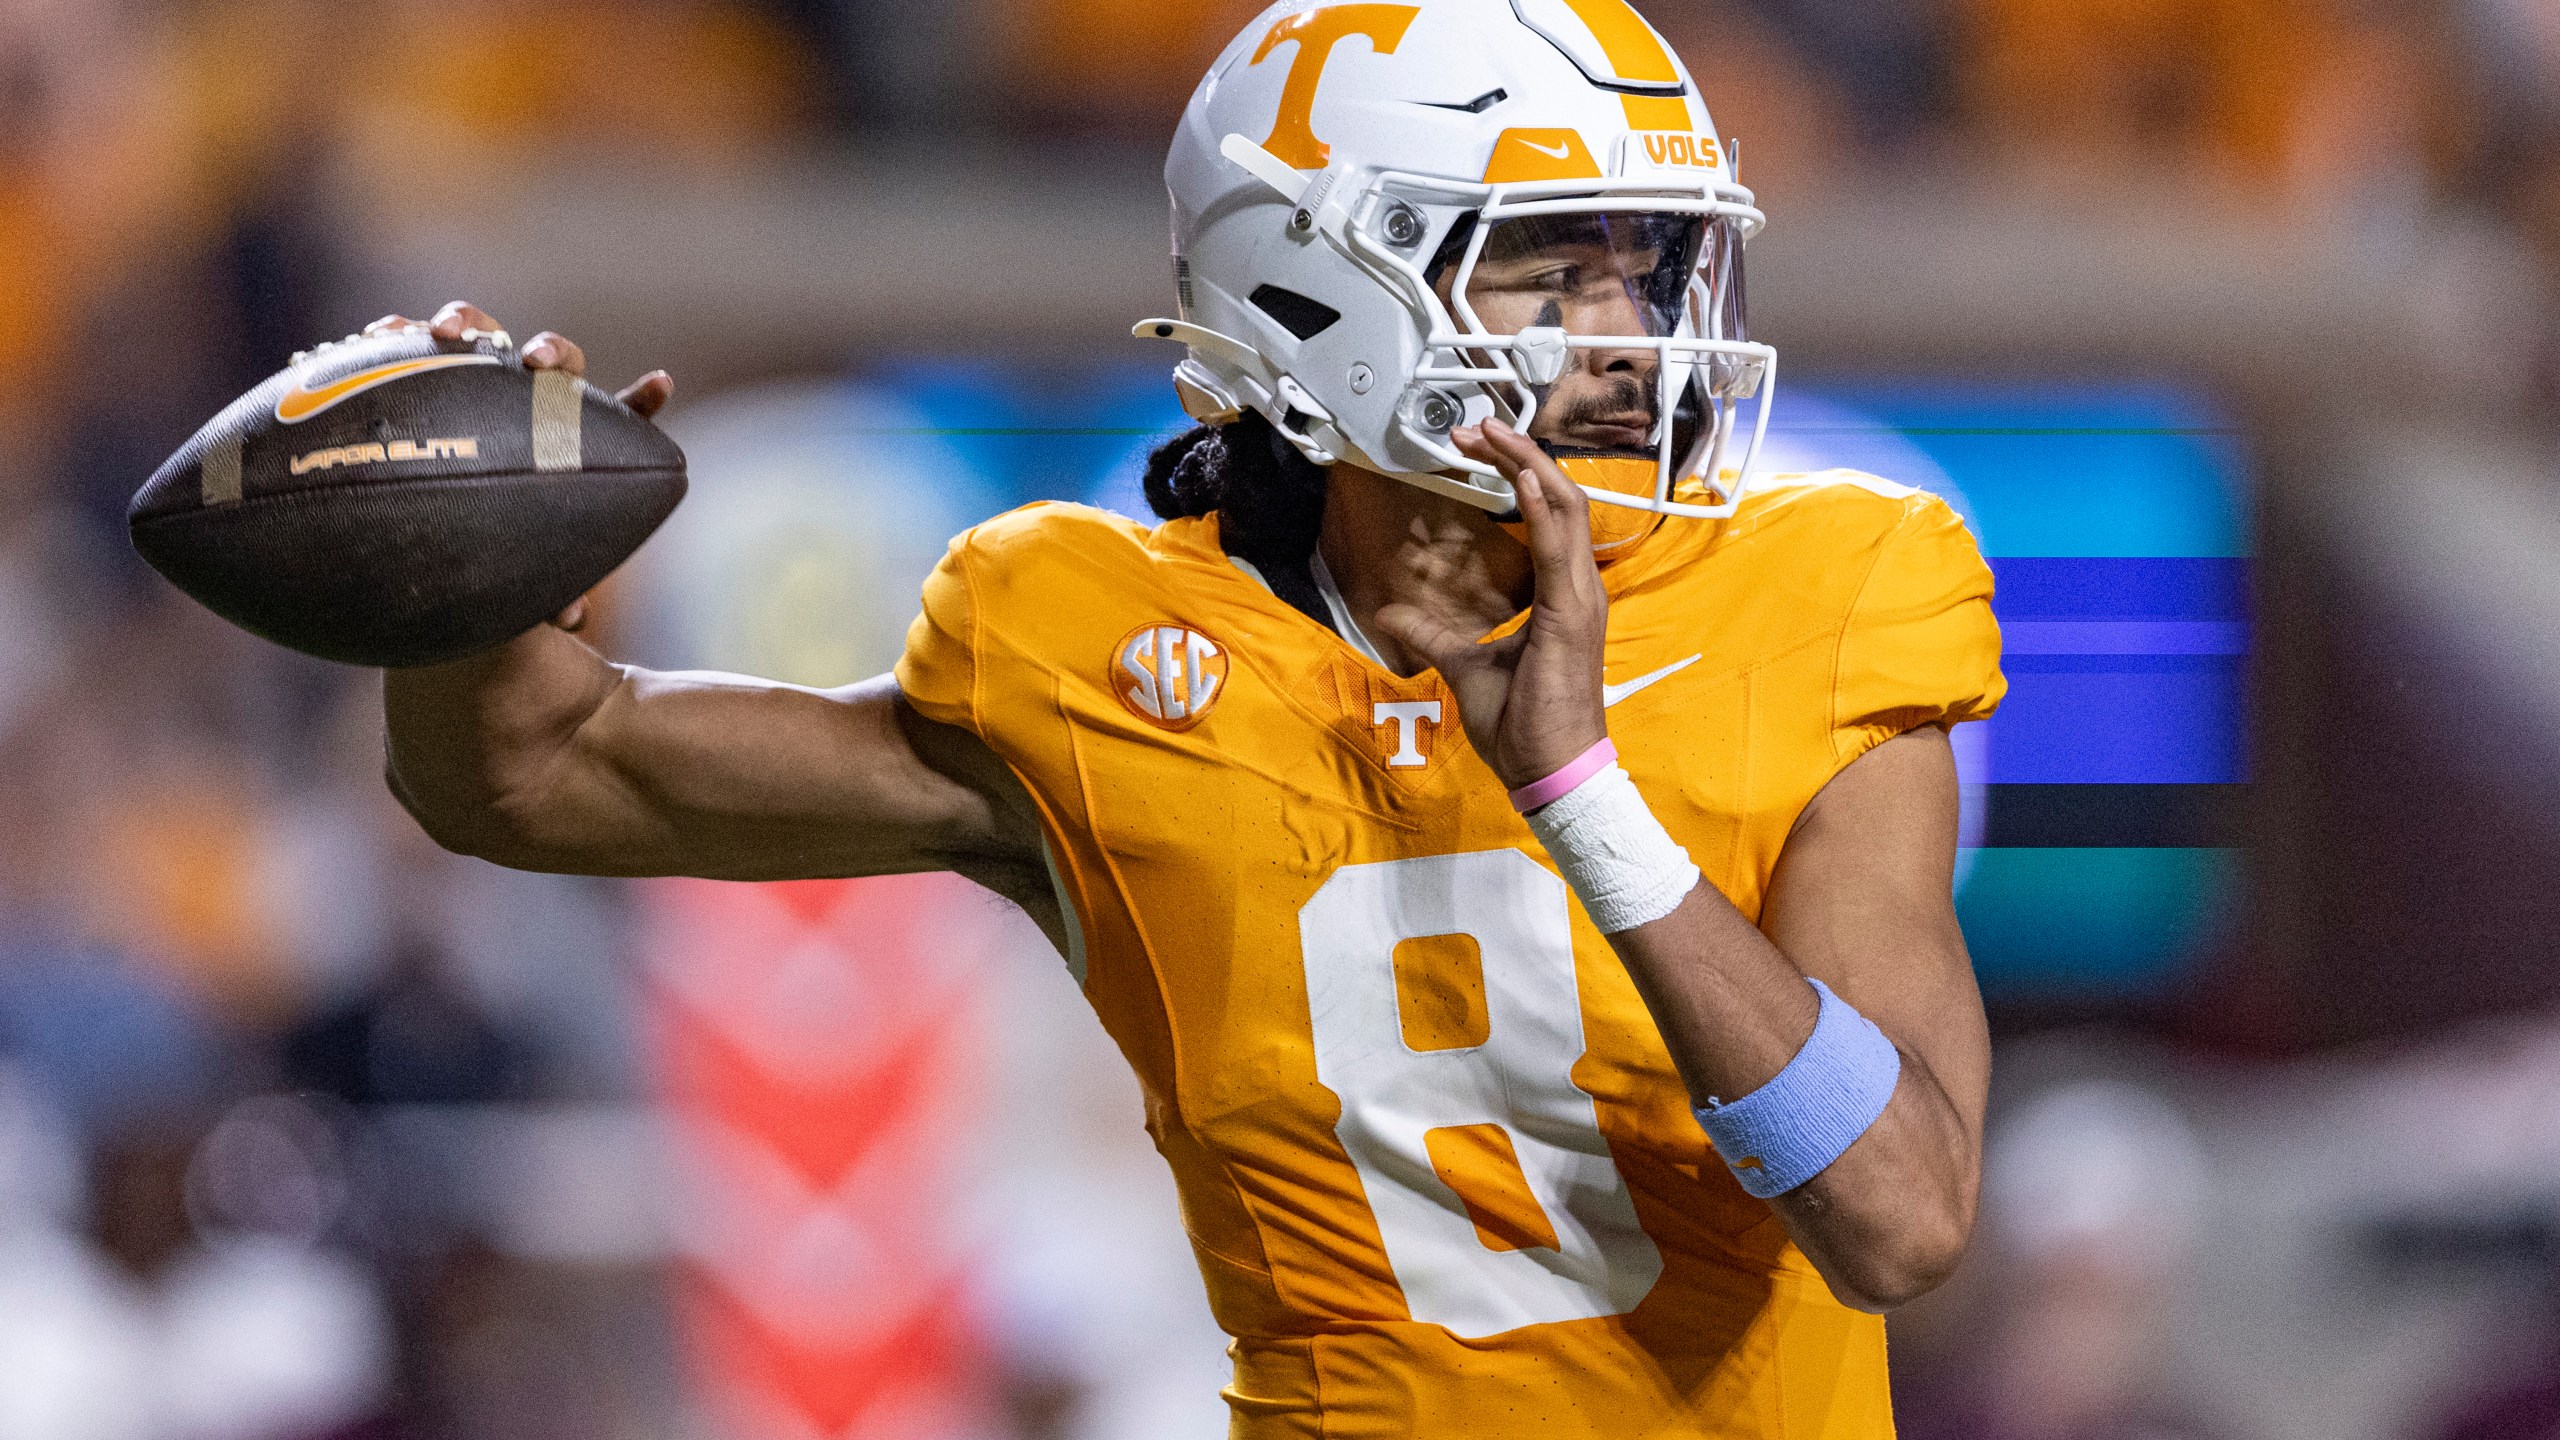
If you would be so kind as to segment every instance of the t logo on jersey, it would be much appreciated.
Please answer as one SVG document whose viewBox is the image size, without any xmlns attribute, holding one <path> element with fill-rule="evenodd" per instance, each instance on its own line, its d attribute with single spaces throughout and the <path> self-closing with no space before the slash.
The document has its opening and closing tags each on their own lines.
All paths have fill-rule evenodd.
<svg viewBox="0 0 2560 1440">
<path fill-rule="evenodd" d="M 1273 155 L 1299 170 L 1322 170 L 1329 164 L 1331 147 L 1312 132 L 1313 105 L 1328 61 L 1336 45 L 1355 34 L 1367 39 L 1374 54 L 1393 54 L 1420 8 L 1413 5 L 1344 4 L 1303 11 L 1276 24 L 1259 45 L 1250 62 L 1259 66 L 1283 43 L 1295 43 L 1296 49 L 1284 86 L 1274 128 L 1263 147 Z"/>
<path fill-rule="evenodd" d="M 1428 765 L 1428 756 L 1418 745 L 1420 724 L 1427 723 L 1436 727 L 1442 722 L 1443 708 L 1439 700 L 1398 702 L 1377 702 L 1373 710 L 1373 723 L 1380 728 L 1392 724 L 1396 727 L 1397 748 L 1387 761 L 1389 766 L 1399 768 L 1419 768 Z"/>
<path fill-rule="evenodd" d="M 1131 712 L 1170 731 L 1190 728 L 1205 716 L 1224 690 L 1230 662 L 1222 648 L 1199 631 L 1171 625 L 1148 625 L 1127 636 L 1115 650 L 1116 667 L 1112 683 Z"/>
</svg>

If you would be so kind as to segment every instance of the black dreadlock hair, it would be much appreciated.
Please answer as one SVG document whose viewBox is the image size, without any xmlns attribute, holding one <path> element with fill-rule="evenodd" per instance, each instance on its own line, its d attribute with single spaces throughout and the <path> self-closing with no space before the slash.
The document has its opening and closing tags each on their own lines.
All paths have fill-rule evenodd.
<svg viewBox="0 0 2560 1440">
<path fill-rule="evenodd" d="M 1328 471 L 1308 460 L 1259 413 L 1248 410 L 1238 419 L 1219 426 L 1198 426 L 1154 450 L 1144 475 L 1144 494 L 1160 518 L 1175 519 L 1218 513 L 1224 551 L 1255 566 L 1279 598 L 1329 628 L 1333 622 L 1314 582 L 1311 561 L 1323 518 Z"/>
<path fill-rule="evenodd" d="M 1249 410 L 1223 426 L 1199 426 L 1161 445 L 1151 455 L 1144 477 L 1144 493 L 1154 511 L 1166 520 L 1218 513 L 1224 551 L 1255 566 L 1280 598 L 1330 629 L 1333 622 L 1314 581 L 1311 562 L 1321 525 L 1327 490 L 1327 470 L 1306 459 L 1260 413 Z M 1460 258 L 1479 220 L 1471 211 L 1454 222 L 1425 271 L 1433 285 Z"/>
</svg>

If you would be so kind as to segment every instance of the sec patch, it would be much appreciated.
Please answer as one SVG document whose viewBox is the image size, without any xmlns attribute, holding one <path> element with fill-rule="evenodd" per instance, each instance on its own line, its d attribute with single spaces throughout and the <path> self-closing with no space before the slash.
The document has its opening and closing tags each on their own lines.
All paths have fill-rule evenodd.
<svg viewBox="0 0 2560 1440">
<path fill-rule="evenodd" d="M 1131 713 L 1163 729 L 1180 731 L 1198 724 L 1221 698 L 1227 683 L 1230 662 L 1223 648 L 1200 631 L 1172 624 L 1150 624 L 1131 633 L 1114 648 L 1111 684 Z"/>
</svg>

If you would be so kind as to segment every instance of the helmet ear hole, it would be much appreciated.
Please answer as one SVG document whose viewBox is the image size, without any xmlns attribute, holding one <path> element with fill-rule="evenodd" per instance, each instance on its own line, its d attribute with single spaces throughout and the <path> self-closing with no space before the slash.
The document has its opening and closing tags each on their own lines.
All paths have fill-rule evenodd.
<svg viewBox="0 0 2560 1440">
<path fill-rule="evenodd" d="M 1340 311 L 1308 296 L 1270 284 L 1263 284 L 1249 296 L 1252 304 L 1276 321 L 1302 343 L 1328 330 L 1342 318 Z"/>
</svg>

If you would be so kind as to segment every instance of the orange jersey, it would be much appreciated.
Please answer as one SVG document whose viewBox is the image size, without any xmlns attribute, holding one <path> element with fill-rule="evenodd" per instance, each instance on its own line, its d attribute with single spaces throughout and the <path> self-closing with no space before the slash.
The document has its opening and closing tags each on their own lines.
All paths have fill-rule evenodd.
<svg viewBox="0 0 2560 1440">
<path fill-rule="evenodd" d="M 1775 1220 L 1714 1158 L 1645 1004 L 1463 733 L 1453 698 L 1434 673 L 1398 678 L 1271 593 L 1221 551 L 1214 517 L 1144 527 L 1095 509 L 1043 503 L 961 535 L 929 583 L 896 678 L 921 713 L 981 735 L 1036 798 L 1084 992 L 1139 1076 L 1219 1324 L 1233 1336 L 1235 1437 L 1871 1437 L 1891 1434 L 1882 1320 L 1839 1305 Z M 1828 779 L 1875 744 L 1918 725 L 1987 716 L 2002 692 L 1989 572 L 1961 521 L 1937 498 L 1845 472 L 1768 481 L 1726 522 L 1671 521 L 1603 573 L 1610 596 L 1606 716 L 1626 767 L 1673 837 L 1744 915 L 1757 917 L 1789 827 Z"/>
</svg>

